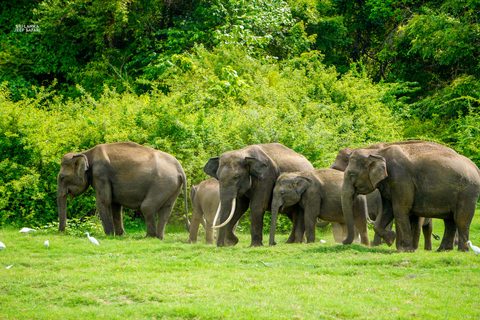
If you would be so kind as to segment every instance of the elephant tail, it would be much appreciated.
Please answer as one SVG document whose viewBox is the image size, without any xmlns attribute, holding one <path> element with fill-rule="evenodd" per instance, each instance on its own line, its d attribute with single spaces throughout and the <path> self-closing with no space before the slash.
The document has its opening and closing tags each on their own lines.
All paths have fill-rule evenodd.
<svg viewBox="0 0 480 320">
<path fill-rule="evenodd" d="M 183 182 L 184 198 L 185 208 L 186 228 L 187 232 L 190 232 L 190 224 L 191 226 L 188 216 L 188 194 L 187 181 L 185 173 L 183 173 Z"/>
</svg>

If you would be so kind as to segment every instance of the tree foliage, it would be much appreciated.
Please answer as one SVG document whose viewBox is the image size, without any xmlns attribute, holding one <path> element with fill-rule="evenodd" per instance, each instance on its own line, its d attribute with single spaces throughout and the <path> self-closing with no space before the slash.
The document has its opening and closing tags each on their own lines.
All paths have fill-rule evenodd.
<svg viewBox="0 0 480 320">
<path fill-rule="evenodd" d="M 168 93 L 156 88 L 149 94 L 138 95 L 130 92 L 118 93 L 106 86 L 98 99 L 80 87 L 83 96 L 73 99 L 63 99 L 48 88 L 40 88 L 34 98 L 13 102 L 4 86 L 1 92 L 0 112 L 2 121 L 2 151 L 9 156 L 0 163 L 5 170 L 16 172 L 2 178 L 4 183 L 0 192 L 3 203 L 0 212 L 3 222 L 40 224 L 56 219 L 56 177 L 62 155 L 68 152 L 81 151 L 102 143 L 121 141 L 134 141 L 169 153 L 179 159 L 188 175 L 189 184 L 197 184 L 206 177 L 202 168 L 210 157 L 251 144 L 271 142 L 279 142 L 303 154 L 317 167 L 324 167 L 332 163 L 339 147 L 398 140 L 400 129 L 388 105 L 395 100 L 387 86 L 373 84 L 365 75 L 350 73 L 341 76 L 333 67 L 327 67 L 321 62 L 322 56 L 315 51 L 281 64 L 267 60 L 251 58 L 247 49 L 219 47 L 211 51 L 197 46 L 192 52 L 173 59 L 169 64 Z M 73 202 L 72 216 L 80 217 L 94 208 L 94 196 L 91 192 L 86 195 L 77 197 Z"/>
<path fill-rule="evenodd" d="M 209 157 L 250 144 L 278 141 L 305 155 L 317 167 L 328 166 L 339 148 L 361 146 L 376 142 L 418 138 L 442 142 L 478 163 L 479 93 L 479 0 L 422 1 L 412 0 L 335 0 L 252 0 L 133 0 L 47 0 L 43 1 L 19 0 L 14 3 L 0 2 L 0 143 L 2 176 L 0 186 L 0 223 L 46 223 L 56 219 L 55 186 L 60 158 L 64 153 L 88 149 L 99 143 L 129 140 L 169 152 L 180 160 L 193 183 L 206 178 L 201 168 Z M 93 191 L 72 201 L 72 212 L 77 218 L 95 209 Z M 36 32 L 22 32 L 17 25 L 38 25 Z"/>
</svg>

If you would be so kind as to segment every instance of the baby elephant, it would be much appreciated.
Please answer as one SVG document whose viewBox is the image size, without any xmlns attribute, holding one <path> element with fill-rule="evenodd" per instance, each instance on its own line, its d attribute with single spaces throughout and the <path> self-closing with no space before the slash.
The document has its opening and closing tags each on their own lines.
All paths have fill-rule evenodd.
<svg viewBox="0 0 480 320">
<path fill-rule="evenodd" d="M 293 173 L 284 173 L 277 179 L 273 194 L 271 218 L 270 245 L 275 245 L 274 237 L 275 227 L 278 213 L 291 206 L 299 204 L 304 212 L 304 219 L 307 242 L 311 243 L 315 241 L 315 230 L 317 217 L 322 220 L 331 222 L 346 223 L 342 211 L 341 197 L 343 177 L 343 172 L 332 169 L 319 169 Z M 367 208 L 366 201 L 364 196 L 358 196 L 355 201 L 354 210 L 354 223 L 360 235 L 362 244 L 369 245 L 369 240 L 367 226 Z"/>
<path fill-rule="evenodd" d="M 195 243 L 197 239 L 198 230 L 200 222 L 205 227 L 206 233 L 206 244 L 214 244 L 214 235 L 213 222 L 220 201 L 219 194 L 219 184 L 218 180 L 214 178 L 210 178 L 201 182 L 199 185 L 192 185 L 190 193 L 190 198 L 193 205 L 193 213 L 190 228 L 189 243 Z"/>
</svg>

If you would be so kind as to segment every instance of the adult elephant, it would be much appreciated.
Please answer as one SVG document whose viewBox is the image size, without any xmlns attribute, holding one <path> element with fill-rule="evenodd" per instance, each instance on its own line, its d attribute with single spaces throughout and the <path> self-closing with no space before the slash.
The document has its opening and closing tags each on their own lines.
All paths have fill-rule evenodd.
<svg viewBox="0 0 480 320">
<path fill-rule="evenodd" d="M 72 198 L 85 192 L 91 185 L 94 189 L 96 194 L 96 202 L 105 234 L 110 235 L 121 235 L 125 234 L 122 215 L 122 207 L 133 209 L 140 209 L 146 219 L 147 237 L 157 237 L 163 240 L 165 227 L 169 218 L 175 202 L 183 187 L 185 196 L 185 213 L 187 220 L 187 229 L 189 224 L 188 217 L 187 183 L 185 173 L 180 163 L 172 156 L 164 152 L 160 151 L 131 142 L 118 142 L 120 143 L 101 144 L 83 152 L 75 153 L 69 153 L 63 156 L 57 180 L 57 199 L 59 215 L 59 231 L 64 231 L 66 226 L 67 202 L 67 197 Z"/>
<path fill-rule="evenodd" d="M 276 245 L 274 240 L 276 223 L 279 211 L 280 213 L 286 208 L 299 204 L 304 214 L 305 232 L 308 243 L 315 242 L 315 230 L 317 218 L 326 221 L 341 223 L 345 223 L 341 202 L 343 174 L 341 171 L 330 169 L 320 169 L 299 172 L 282 174 L 277 180 L 273 192 L 272 209 L 271 214 L 270 245 Z M 359 196 L 355 198 L 353 205 L 353 215 L 355 222 L 355 226 L 359 232 L 362 244 L 369 245 L 369 241 L 367 225 L 367 210 L 365 196 Z"/>
<path fill-rule="evenodd" d="M 467 241 L 469 236 L 469 229 L 480 191 L 480 171 L 472 161 L 448 148 L 434 143 L 418 141 L 414 143 L 409 142 L 392 144 L 377 149 L 367 148 L 357 149 L 351 153 L 344 177 L 342 192 L 342 205 L 348 229 L 348 237 L 344 240 L 344 244 L 350 244 L 353 239 L 354 231 L 352 206 L 355 197 L 360 194 L 367 194 L 378 188 L 382 197 L 383 211 L 375 222 L 374 229 L 388 244 L 392 244 L 396 237 L 397 250 L 402 251 L 414 251 L 411 225 L 419 228 L 419 219 L 411 220 L 411 216 L 444 219 L 445 231 L 438 251 L 452 250 L 456 228 L 458 229 L 459 238 L 458 251 L 468 251 Z M 386 223 L 395 218 L 397 233 L 385 229 Z"/>
<path fill-rule="evenodd" d="M 424 246 L 425 250 L 432 250 L 432 238 L 433 223 L 432 219 L 413 216 L 409 219 L 412 221 L 411 226 L 413 237 L 413 243 L 414 249 L 418 248 L 420 236 L 420 231 L 423 231 L 424 239 Z M 410 141 L 405 141 L 386 143 L 379 143 L 363 148 L 369 150 L 380 149 L 395 145 L 415 146 L 422 148 L 428 146 L 436 148 L 443 148 L 450 149 L 437 143 L 418 140 L 408 140 Z M 383 210 L 382 199 L 378 190 L 374 190 L 373 192 L 367 195 L 367 205 L 370 219 L 376 220 L 377 218 Z M 345 171 L 348 165 L 350 156 L 356 149 L 352 148 L 342 148 L 338 153 L 334 163 L 329 167 L 341 171 Z M 372 245 L 373 246 L 381 245 L 382 239 L 378 233 L 375 233 Z M 391 219 L 388 223 L 384 221 L 385 226 L 386 224 L 385 230 L 391 230 L 393 225 L 393 215 L 390 215 Z M 391 246 L 393 242 L 387 243 Z"/>
<path fill-rule="evenodd" d="M 205 173 L 219 180 L 221 203 L 219 207 L 219 220 L 221 229 L 218 231 L 217 246 L 234 245 L 238 242 L 238 238 L 233 234 L 233 226 L 250 206 L 251 222 L 251 246 L 262 246 L 263 219 L 265 211 L 270 210 L 272 193 L 276 180 L 281 173 L 308 170 L 312 170 L 313 166 L 304 156 L 278 143 L 267 143 L 269 144 L 250 145 L 238 150 L 229 151 L 225 152 L 218 157 L 211 158 L 204 167 Z M 290 235 L 289 242 L 295 241 Z M 298 227 L 302 228 L 302 223 L 298 223 Z"/>
</svg>

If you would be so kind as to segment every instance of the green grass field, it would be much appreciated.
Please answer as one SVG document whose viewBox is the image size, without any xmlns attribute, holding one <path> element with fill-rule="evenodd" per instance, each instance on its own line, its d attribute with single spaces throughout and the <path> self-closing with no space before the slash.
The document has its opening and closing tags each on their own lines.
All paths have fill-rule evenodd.
<svg viewBox="0 0 480 320">
<path fill-rule="evenodd" d="M 145 239 L 143 231 L 130 231 L 126 237 L 113 238 L 98 233 L 93 235 L 100 241 L 100 246 L 93 246 L 85 236 L 65 235 L 43 231 L 27 234 L 18 233 L 19 229 L 5 228 L 0 230 L 0 240 L 8 247 L 0 252 L 0 319 L 339 319 L 480 319 L 480 258 L 471 251 L 463 254 L 456 251 L 443 253 L 419 251 L 414 253 L 399 253 L 385 245 L 371 249 L 361 245 L 344 246 L 334 243 L 332 233 L 318 231 L 316 244 L 282 244 L 288 236 L 278 235 L 279 245 L 249 248 L 250 234 L 239 233 L 240 241 L 236 247 L 219 248 L 202 244 L 187 245 L 188 234 L 169 226 L 164 241 L 156 239 Z M 478 212 L 472 224 L 470 237 L 474 244 L 480 245 L 480 216 Z M 443 235 L 443 221 L 434 220 L 435 233 Z M 51 248 L 44 248 L 44 240 L 49 240 Z M 199 243 L 203 241 L 204 233 L 199 235 Z M 434 251 L 439 245 L 439 241 L 434 241 Z M 319 243 L 320 238 L 326 240 L 325 244 Z M 266 234 L 263 243 L 269 243 Z"/>
</svg>

